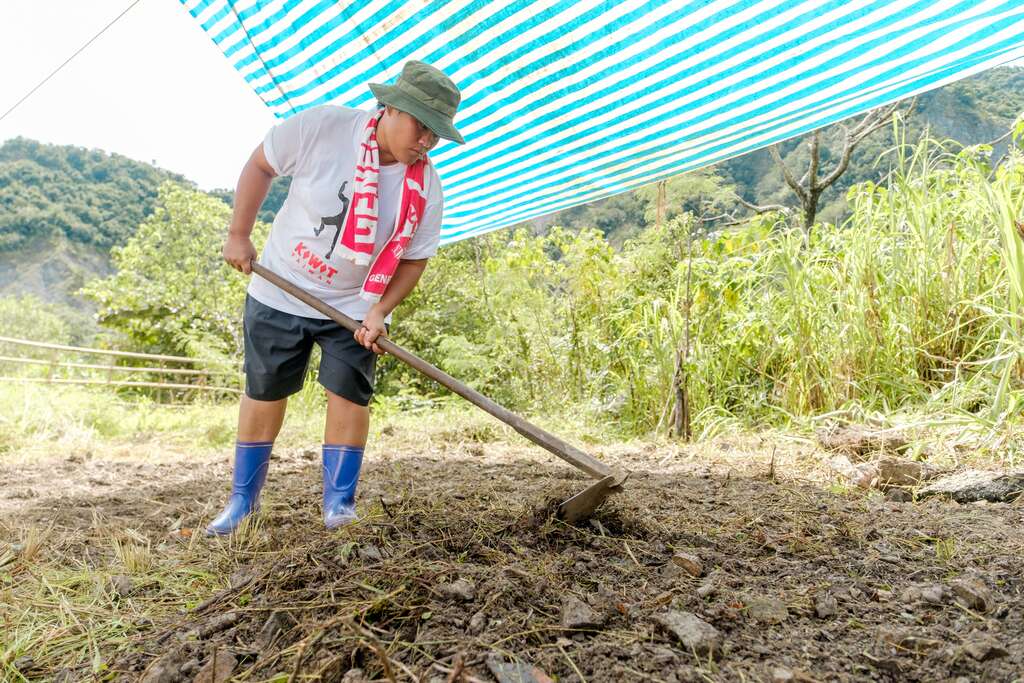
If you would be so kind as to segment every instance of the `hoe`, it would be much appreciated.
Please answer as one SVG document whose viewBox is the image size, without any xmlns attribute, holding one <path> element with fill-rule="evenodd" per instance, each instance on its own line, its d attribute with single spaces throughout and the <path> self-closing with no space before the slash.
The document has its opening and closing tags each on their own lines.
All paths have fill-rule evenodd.
<svg viewBox="0 0 1024 683">
<path fill-rule="evenodd" d="M 575 495 L 560 503 L 557 512 L 559 518 L 572 524 L 588 518 L 608 496 L 621 490 L 628 473 L 611 467 L 515 414 L 434 366 L 385 338 L 380 337 L 375 342 L 381 349 L 457 394 L 511 427 L 531 441 L 597 480 Z M 360 328 L 359 323 L 296 286 L 253 260 L 251 265 L 254 272 L 289 294 L 302 301 L 352 332 Z"/>
</svg>

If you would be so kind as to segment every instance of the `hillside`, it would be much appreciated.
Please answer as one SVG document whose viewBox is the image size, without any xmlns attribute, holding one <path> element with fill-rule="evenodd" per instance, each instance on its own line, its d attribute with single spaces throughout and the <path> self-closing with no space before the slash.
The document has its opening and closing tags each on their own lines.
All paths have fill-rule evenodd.
<svg viewBox="0 0 1024 683">
<path fill-rule="evenodd" d="M 0 295 L 31 293 L 46 301 L 82 306 L 73 293 L 91 276 L 109 271 L 109 249 L 124 242 L 152 210 L 159 185 L 167 180 L 193 185 L 185 177 L 123 156 L 74 146 L 51 145 L 17 137 L 0 144 Z M 921 96 L 907 129 L 914 140 L 927 128 L 934 137 L 954 139 L 965 144 L 991 142 L 1005 133 L 1018 113 L 1024 110 L 1024 68 L 999 68 Z M 596 227 L 616 243 L 644 229 L 650 192 L 627 193 L 533 220 L 536 231 L 557 223 L 569 228 Z M 748 200 L 760 203 L 792 203 L 789 191 L 766 151 L 759 151 L 721 163 L 706 172 Z M 894 143 L 888 129 L 865 142 L 856 152 L 847 173 L 822 198 L 820 219 L 837 221 L 845 211 L 845 193 L 851 184 L 884 175 L 886 166 L 875 164 L 879 156 Z M 288 179 L 276 179 L 259 216 L 268 223 L 287 195 Z M 783 144 L 784 159 L 794 170 L 802 167 L 807 152 L 797 140 Z M 220 189 L 211 193 L 231 205 L 234 192 Z M 837 138 L 837 126 L 825 131 L 826 142 Z M 828 168 L 829 151 L 823 151 L 823 161 Z"/>
<path fill-rule="evenodd" d="M 932 137 L 939 139 L 949 138 L 965 145 L 989 143 L 1005 135 L 1015 119 L 1024 109 L 1024 67 L 1005 67 L 992 70 L 927 93 L 919 97 L 907 127 L 908 142 L 915 142 L 927 129 Z M 643 229 L 645 201 L 635 193 L 626 193 L 543 217 L 534 222 L 535 228 L 541 230 L 550 225 L 569 227 L 597 227 L 616 244 Z M 767 150 L 760 150 L 716 165 L 710 169 L 724 184 L 731 185 L 746 200 L 761 204 L 793 204 L 793 198 L 780 173 L 773 163 Z M 887 165 L 875 163 L 881 154 L 894 145 L 892 131 L 886 128 L 864 142 L 854 153 L 848 171 L 822 196 L 818 220 L 836 221 L 842 218 L 846 209 L 845 194 L 851 185 L 867 180 L 877 180 L 887 172 Z M 806 168 L 807 156 L 806 147 L 799 138 L 782 144 L 783 159 L 799 178 Z M 830 168 L 831 152 L 840 136 L 839 126 L 833 126 L 825 130 L 823 147 L 822 162 L 826 171 Z M 1007 148 L 1004 141 L 993 150 L 996 158 Z"/>
<path fill-rule="evenodd" d="M 50 145 L 23 138 L 15 138 L 0 144 L 0 250 L 10 253 L 25 250 L 39 239 L 65 238 L 73 243 L 106 250 L 125 241 L 151 209 L 160 183 L 166 180 L 188 183 L 184 177 L 120 155 L 73 146 Z"/>
</svg>

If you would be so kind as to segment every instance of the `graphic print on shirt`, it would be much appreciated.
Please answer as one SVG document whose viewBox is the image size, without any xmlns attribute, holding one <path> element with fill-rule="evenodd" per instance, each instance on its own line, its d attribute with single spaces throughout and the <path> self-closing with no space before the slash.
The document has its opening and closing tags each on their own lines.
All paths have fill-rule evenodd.
<svg viewBox="0 0 1024 683">
<path fill-rule="evenodd" d="M 344 220 L 348 210 L 350 199 L 343 194 L 348 181 L 344 181 L 339 189 L 338 196 L 342 203 L 342 208 L 340 213 L 333 216 L 321 218 L 320 226 L 314 229 L 315 236 L 319 237 L 322 232 L 327 226 L 331 226 L 335 227 L 335 233 L 330 250 L 326 253 L 325 258 L 330 259 L 337 244 Z"/>
<path fill-rule="evenodd" d="M 302 241 L 298 241 L 292 251 L 292 257 L 312 276 L 328 285 L 332 284 L 333 276 L 339 271 L 327 262 L 331 257 L 337 244 L 342 227 L 350 202 L 344 193 L 348 181 L 344 181 L 337 195 L 342 202 L 342 208 L 340 213 L 334 216 L 322 217 L 319 227 L 313 228 L 314 236 L 319 237 L 326 228 L 332 226 L 336 229 L 330 248 L 322 260 L 314 251 Z"/>
</svg>

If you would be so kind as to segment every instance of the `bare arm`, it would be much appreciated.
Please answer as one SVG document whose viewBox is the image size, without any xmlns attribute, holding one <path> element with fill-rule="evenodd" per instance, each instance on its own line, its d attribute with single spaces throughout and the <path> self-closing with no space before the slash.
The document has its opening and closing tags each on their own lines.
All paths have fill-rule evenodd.
<svg viewBox="0 0 1024 683">
<path fill-rule="evenodd" d="M 234 209 L 226 240 L 223 249 L 223 258 L 235 269 L 247 274 L 251 272 L 250 261 L 256 258 L 257 254 L 250 237 L 259 209 L 267 195 L 271 183 L 276 174 L 264 155 L 262 143 L 253 152 L 243 168 L 237 184 L 234 200 Z"/>
<path fill-rule="evenodd" d="M 413 291 L 426 267 L 428 259 L 418 259 L 414 260 L 401 260 L 386 290 L 378 303 L 373 307 L 383 318 L 389 314 Z"/>
<path fill-rule="evenodd" d="M 363 327 L 355 333 L 356 340 L 366 348 L 370 349 L 379 354 L 384 352 L 374 342 L 379 335 L 386 335 L 384 320 L 414 289 L 426 267 L 428 259 L 417 259 L 413 260 L 401 260 L 385 292 L 379 301 L 373 306 L 363 322 Z"/>
</svg>

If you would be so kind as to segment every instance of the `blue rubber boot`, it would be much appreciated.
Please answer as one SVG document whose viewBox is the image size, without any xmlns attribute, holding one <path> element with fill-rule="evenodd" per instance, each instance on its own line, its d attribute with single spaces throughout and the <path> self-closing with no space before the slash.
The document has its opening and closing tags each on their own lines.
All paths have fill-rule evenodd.
<svg viewBox="0 0 1024 683">
<path fill-rule="evenodd" d="M 355 506 L 355 496 L 364 450 L 360 447 L 340 445 L 323 444 L 323 517 L 327 529 L 333 529 L 356 521 Z"/>
<path fill-rule="evenodd" d="M 258 509 L 259 496 L 267 475 L 273 442 L 236 442 L 232 492 L 227 504 L 219 516 L 210 523 L 206 530 L 206 536 L 225 535 L 232 533 L 243 520 Z"/>
</svg>

